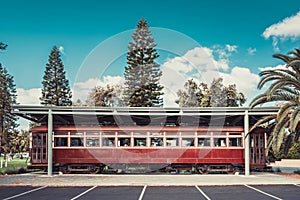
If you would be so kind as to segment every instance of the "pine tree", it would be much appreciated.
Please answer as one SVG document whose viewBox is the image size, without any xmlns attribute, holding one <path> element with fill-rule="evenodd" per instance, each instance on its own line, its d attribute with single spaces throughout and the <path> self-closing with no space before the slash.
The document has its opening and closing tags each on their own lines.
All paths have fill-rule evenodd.
<svg viewBox="0 0 300 200">
<path fill-rule="evenodd" d="M 43 80 L 42 82 L 43 86 L 42 91 L 41 104 L 46 105 L 64 106 L 68 106 L 72 105 L 72 100 L 71 102 L 72 94 L 72 93 L 69 86 L 69 82 L 66 78 L 66 77 L 63 64 L 60 55 L 58 48 L 54 46 L 50 53 L 48 61 L 44 74 Z"/>
<path fill-rule="evenodd" d="M 129 51 L 127 54 L 127 64 L 124 75 L 125 77 L 125 83 L 124 102 L 127 102 L 128 105 L 132 107 L 146 107 L 161 106 L 163 105 L 162 92 L 163 87 L 159 83 L 160 78 L 162 75 L 159 64 L 155 62 L 155 59 L 159 57 L 158 53 L 156 52 L 154 40 L 151 36 L 151 31 L 150 33 L 149 27 L 145 19 L 142 18 L 138 23 L 135 31 L 132 36 L 133 42 L 130 42 L 128 47 Z"/>
<path fill-rule="evenodd" d="M 1 62 L 0 64 L 0 135 L 0 142 L 1 150 L 4 150 L 6 153 L 9 150 L 12 142 L 12 139 L 16 136 L 17 132 L 16 128 L 18 127 L 17 121 L 17 117 L 11 113 L 11 106 L 12 104 L 16 104 L 17 94 L 16 87 L 14 83 L 13 76 L 11 76 L 8 72 L 6 68 L 2 67 Z"/>
</svg>

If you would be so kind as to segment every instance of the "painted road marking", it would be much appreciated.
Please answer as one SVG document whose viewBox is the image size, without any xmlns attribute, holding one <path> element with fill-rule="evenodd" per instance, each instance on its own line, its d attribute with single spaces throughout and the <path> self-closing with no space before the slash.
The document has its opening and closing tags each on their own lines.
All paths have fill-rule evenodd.
<svg viewBox="0 0 300 200">
<path fill-rule="evenodd" d="M 300 185 L 296 184 L 294 184 L 295 186 L 300 187 Z"/>
<path fill-rule="evenodd" d="M 12 199 L 25 195 L 29 193 L 43 189 L 47 187 L 48 186 L 45 186 L 37 188 L 21 193 L 10 197 L 8 197 L 2 200 L 7 200 Z"/>
<path fill-rule="evenodd" d="M 142 200 L 143 197 L 146 189 L 147 187 L 147 185 L 145 185 L 140 195 L 138 200 Z"/>
<path fill-rule="evenodd" d="M 195 186 L 200 193 L 208 200 L 212 200 L 199 188 L 196 184 Z"/>
<path fill-rule="evenodd" d="M 72 200 L 78 199 L 80 197 L 89 192 L 98 186 L 93 186 L 95 187 L 90 188 L 87 190 L 76 196 L 71 199 Z"/>
<path fill-rule="evenodd" d="M 246 184 L 243 185 L 245 186 L 256 191 L 261 193 L 270 197 L 278 200 L 283 200 L 280 198 L 270 194 L 263 191 L 250 186 Z"/>
</svg>

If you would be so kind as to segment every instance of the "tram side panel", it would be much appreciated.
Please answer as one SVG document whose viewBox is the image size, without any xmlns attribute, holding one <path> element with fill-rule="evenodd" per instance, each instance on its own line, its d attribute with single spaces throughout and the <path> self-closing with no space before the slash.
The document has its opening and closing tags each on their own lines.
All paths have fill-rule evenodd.
<svg viewBox="0 0 300 200">
<path fill-rule="evenodd" d="M 244 153 L 243 149 L 198 149 L 194 148 L 180 149 L 171 148 L 157 149 L 145 148 L 141 149 L 129 148 L 124 149 L 120 148 L 89 149 L 85 148 L 76 149 L 64 148 L 59 149 L 54 149 L 53 152 L 54 163 L 61 163 L 63 164 L 72 163 L 111 164 L 179 164 L 243 164 L 244 160 Z"/>
</svg>

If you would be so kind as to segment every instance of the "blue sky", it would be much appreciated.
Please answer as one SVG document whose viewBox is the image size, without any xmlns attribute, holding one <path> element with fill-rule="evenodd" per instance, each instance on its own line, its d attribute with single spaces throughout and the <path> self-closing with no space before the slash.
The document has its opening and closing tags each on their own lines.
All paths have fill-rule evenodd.
<svg viewBox="0 0 300 200">
<path fill-rule="evenodd" d="M 68 78 L 75 92 L 74 97 L 84 99 L 90 88 L 96 85 L 122 81 L 122 77 L 126 63 L 126 52 L 130 36 L 140 18 L 144 17 L 150 26 L 161 57 L 157 60 L 162 66 L 164 74 L 173 74 L 163 79 L 166 90 L 172 93 L 168 98 L 169 102 L 174 100 L 174 92 L 181 87 L 188 78 L 201 76 L 200 81 L 205 80 L 210 81 L 216 74 L 224 79 L 225 84 L 234 82 L 243 93 L 251 100 L 257 92 L 255 87 L 259 79 L 257 75 L 263 68 L 272 67 L 280 67 L 281 61 L 272 58 L 272 54 L 277 53 L 285 54 L 300 46 L 300 2 L 296 0 L 258 0 L 246 1 L 226 0 L 203 1 L 189 0 L 181 1 L 173 0 L 157 1 L 103 1 L 89 0 L 81 1 L 45 0 L 41 1 L 27 0 L 12 0 L 8 1 L 0 0 L 1 9 L 0 16 L 0 40 L 8 45 L 8 49 L 0 53 L 0 61 L 9 71 L 13 76 L 18 89 L 20 103 L 38 103 L 39 90 L 50 50 L 55 45 L 60 47 L 63 61 Z M 209 64 L 213 64 L 216 69 L 211 69 Z M 104 60 L 110 58 L 106 64 Z M 171 102 L 167 105 L 173 106 Z M 194 73 L 195 68 L 198 74 Z"/>
</svg>

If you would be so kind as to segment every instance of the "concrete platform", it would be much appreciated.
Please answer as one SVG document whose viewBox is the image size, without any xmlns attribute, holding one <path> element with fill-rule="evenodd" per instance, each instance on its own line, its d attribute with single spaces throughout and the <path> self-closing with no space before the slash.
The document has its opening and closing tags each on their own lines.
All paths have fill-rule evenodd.
<svg viewBox="0 0 300 200">
<path fill-rule="evenodd" d="M 210 175 L 179 175 L 175 174 L 171 175 L 107 175 L 103 174 L 95 175 L 75 174 L 65 175 L 55 175 L 52 177 L 42 174 L 27 174 L 3 176 L 0 177 L 0 185 L 9 185 L 7 186 L 16 185 L 39 186 L 142 186 L 146 185 L 153 186 L 191 186 L 198 185 L 202 186 L 221 185 L 242 185 L 247 184 L 256 185 L 270 185 L 275 184 L 279 185 L 292 184 L 300 185 L 300 178 L 295 178 L 269 173 L 259 173 L 257 174 L 253 174 L 249 176 L 241 175 L 214 174 Z"/>
</svg>

